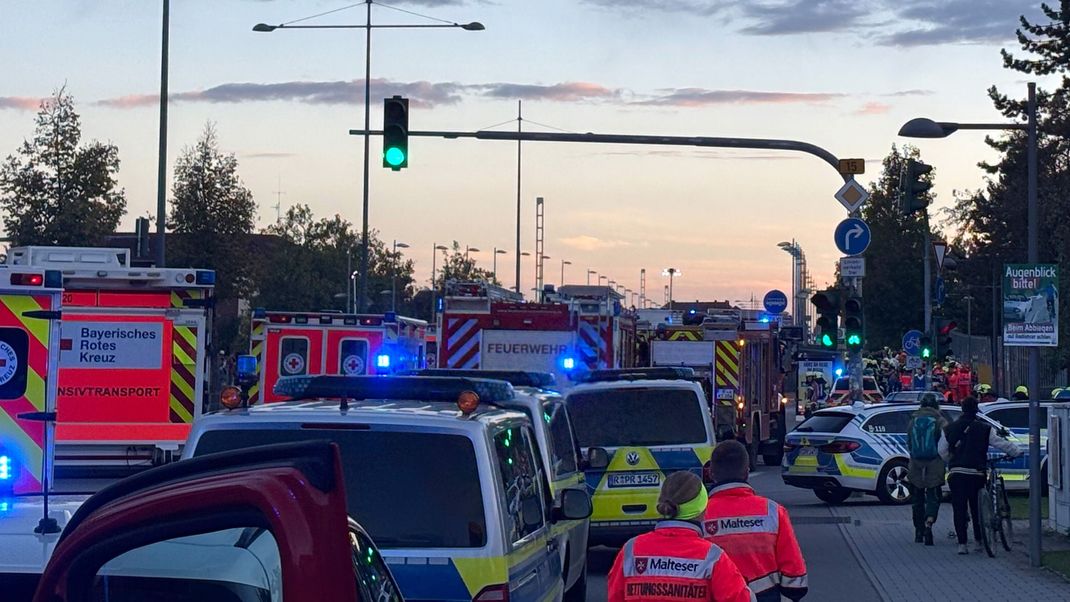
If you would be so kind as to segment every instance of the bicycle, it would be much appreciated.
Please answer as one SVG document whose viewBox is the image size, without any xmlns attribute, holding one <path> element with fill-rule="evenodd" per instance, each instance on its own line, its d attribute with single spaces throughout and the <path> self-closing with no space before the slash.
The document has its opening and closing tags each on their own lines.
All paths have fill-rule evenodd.
<svg viewBox="0 0 1070 602">
<path fill-rule="evenodd" d="M 999 473 L 996 464 L 1005 460 L 1009 459 L 1009 455 L 999 457 L 990 457 L 987 462 L 986 479 L 985 485 L 978 493 L 978 508 L 979 512 L 983 547 L 989 557 L 995 557 L 997 548 L 996 540 L 997 534 L 1001 544 L 1005 551 L 1011 551 L 1011 543 L 1013 539 L 1013 527 L 1009 501 L 1003 477 Z"/>
</svg>

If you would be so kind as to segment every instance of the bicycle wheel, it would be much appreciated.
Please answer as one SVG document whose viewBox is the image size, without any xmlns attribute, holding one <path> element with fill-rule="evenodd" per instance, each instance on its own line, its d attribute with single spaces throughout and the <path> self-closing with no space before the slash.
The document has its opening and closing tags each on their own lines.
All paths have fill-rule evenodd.
<svg viewBox="0 0 1070 602">
<path fill-rule="evenodd" d="M 1013 534 L 1013 526 L 1008 495 L 1002 477 L 1000 477 L 997 483 L 997 499 L 999 507 L 999 516 L 1001 520 L 999 522 L 1001 528 L 1000 533 L 1001 543 L 1006 551 L 1011 551 L 1011 545 L 1014 541 Z"/>
<path fill-rule="evenodd" d="M 989 557 L 995 557 L 996 544 L 995 543 L 994 522 L 995 518 L 994 513 L 994 504 L 993 497 L 986 486 L 978 492 L 978 502 L 981 542 L 986 552 Z"/>
</svg>

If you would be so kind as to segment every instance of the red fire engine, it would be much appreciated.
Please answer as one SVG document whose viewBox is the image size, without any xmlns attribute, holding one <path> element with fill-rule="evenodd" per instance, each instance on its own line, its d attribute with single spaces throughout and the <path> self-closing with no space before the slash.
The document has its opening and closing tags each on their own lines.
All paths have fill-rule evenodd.
<svg viewBox="0 0 1070 602">
<path fill-rule="evenodd" d="M 591 370 L 635 367 L 637 354 L 636 321 L 633 312 L 626 311 L 620 306 L 624 296 L 611 287 L 587 285 L 563 285 L 556 292 L 548 295 L 551 300 L 568 305 L 577 317 L 577 352 L 585 367 Z"/>
<path fill-rule="evenodd" d="M 752 458 L 761 455 L 766 465 L 779 465 L 781 461 L 786 430 L 782 391 L 783 384 L 782 349 L 777 334 L 777 322 L 763 321 L 745 311 L 739 332 L 739 359 L 737 408 L 738 412 L 739 431 L 745 439 Z"/>
<path fill-rule="evenodd" d="M 425 368 L 427 322 L 386 313 L 381 315 L 347 314 L 324 312 L 287 312 L 258 309 L 253 312 L 251 322 L 250 354 L 257 357 L 258 382 L 249 389 L 249 403 L 282 401 L 273 392 L 274 385 L 282 376 L 391 374 L 401 370 Z"/>
</svg>

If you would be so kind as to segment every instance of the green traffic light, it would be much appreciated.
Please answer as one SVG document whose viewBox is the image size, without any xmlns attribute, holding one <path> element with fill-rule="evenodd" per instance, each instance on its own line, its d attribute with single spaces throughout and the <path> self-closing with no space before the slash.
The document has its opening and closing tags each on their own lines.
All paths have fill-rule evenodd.
<svg viewBox="0 0 1070 602">
<path fill-rule="evenodd" d="M 389 166 L 397 167 L 404 164 L 406 157 L 403 149 L 396 147 L 389 147 L 384 154 L 384 159 Z"/>
<path fill-rule="evenodd" d="M 923 348 L 921 352 L 921 357 L 926 359 L 930 357 L 931 355 L 931 349 L 927 348 Z"/>
<path fill-rule="evenodd" d="M 851 346 L 860 346 L 862 342 L 861 340 L 861 336 L 857 334 L 850 334 L 847 339 L 847 344 Z"/>
<path fill-rule="evenodd" d="M 822 334 L 820 341 L 822 345 L 826 347 L 830 347 L 834 346 L 834 342 L 831 336 L 827 334 Z"/>
</svg>

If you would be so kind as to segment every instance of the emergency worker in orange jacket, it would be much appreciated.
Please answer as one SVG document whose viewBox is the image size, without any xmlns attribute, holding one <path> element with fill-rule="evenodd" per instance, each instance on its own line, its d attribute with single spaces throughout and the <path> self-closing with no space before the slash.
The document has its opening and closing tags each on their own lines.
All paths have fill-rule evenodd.
<svg viewBox="0 0 1070 602">
<path fill-rule="evenodd" d="M 618 554 L 608 576 L 608 602 L 756 602 L 733 560 L 716 545 L 702 538 L 701 523 L 708 499 L 706 490 L 699 476 L 687 471 L 671 473 L 665 481 L 660 493 L 656 510 L 667 519 L 658 522 L 654 530 L 635 537 L 628 541 Z"/>
<path fill-rule="evenodd" d="M 715 448 L 711 456 L 710 469 L 714 484 L 705 514 L 704 528 L 706 539 L 719 546 L 732 558 L 759 602 L 780 602 L 782 595 L 794 601 L 802 599 L 808 591 L 808 581 L 805 563 L 786 509 L 775 502 L 756 494 L 747 482 L 749 474 L 749 456 L 745 447 L 735 441 L 724 441 Z"/>
</svg>

